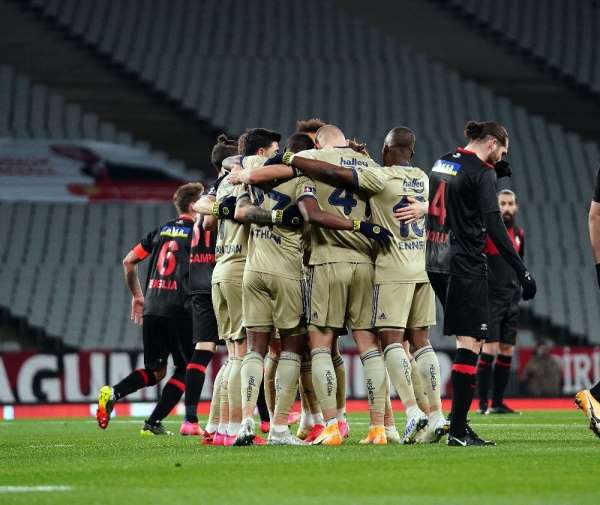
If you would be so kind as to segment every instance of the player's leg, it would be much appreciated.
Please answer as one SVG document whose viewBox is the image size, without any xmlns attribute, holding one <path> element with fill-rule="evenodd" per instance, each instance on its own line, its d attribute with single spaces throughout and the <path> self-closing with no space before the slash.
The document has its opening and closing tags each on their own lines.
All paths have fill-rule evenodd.
<svg viewBox="0 0 600 505">
<path fill-rule="evenodd" d="M 164 338 L 168 339 L 168 346 L 175 368 L 172 375 L 163 388 L 160 398 L 150 416 L 145 422 L 141 435 L 171 435 L 172 433 L 165 429 L 162 424 L 162 420 L 167 417 L 180 400 L 185 390 L 185 383 L 186 367 L 193 353 L 194 346 L 193 341 L 193 327 L 191 318 L 185 318 L 177 319 L 173 318 L 166 321 L 168 332 Z"/>
<path fill-rule="evenodd" d="M 388 443 L 401 444 L 402 442 L 402 438 L 399 433 L 396 426 L 394 414 L 390 396 L 390 387 L 389 374 L 386 374 L 386 400 L 384 418 L 384 423 L 386 438 Z"/>
<path fill-rule="evenodd" d="M 600 382 L 598 382 L 590 389 L 585 389 L 578 392 L 575 397 L 575 403 L 586 415 L 589 421 L 590 429 L 600 438 Z"/>
<path fill-rule="evenodd" d="M 428 414 L 430 410 L 429 400 L 425 390 L 425 384 L 418 369 L 415 359 L 410 350 L 410 346 L 411 342 L 409 337 L 410 333 L 410 330 L 405 330 L 404 337 L 403 346 L 410 363 L 411 371 L 411 381 L 417 405 L 423 413 Z"/>
<path fill-rule="evenodd" d="M 478 414 L 489 414 L 489 393 L 492 376 L 494 359 L 498 353 L 498 341 L 494 340 L 490 341 L 486 340 L 482 347 L 481 353 L 479 357 L 476 376 L 477 376 L 477 384 L 479 400 L 479 405 Z M 487 334 L 492 338 L 493 333 L 491 331 Z"/>
<path fill-rule="evenodd" d="M 336 397 L 338 425 L 343 438 L 349 438 L 350 430 L 346 416 L 346 371 L 344 361 L 339 349 L 338 343 L 339 341 L 339 335 L 336 335 L 332 347 L 332 360 L 335 371 L 337 383 Z"/>
<path fill-rule="evenodd" d="M 298 429 L 297 436 L 307 442 L 312 442 L 320 435 L 324 428 L 324 420 L 320 405 L 313 385 L 312 374 L 312 365 L 311 356 L 307 341 L 302 360 L 300 381 L 306 404 L 306 406 L 303 405 L 301 421 Z"/>
<path fill-rule="evenodd" d="M 227 363 L 222 375 L 219 390 L 219 395 L 218 399 L 219 405 L 219 421 L 216 434 L 213 443 L 215 445 L 230 445 L 228 437 L 229 415 L 229 383 L 232 366 L 234 365 L 233 354 L 234 346 L 231 340 L 227 340 L 226 344 L 228 356 Z"/>
<path fill-rule="evenodd" d="M 242 418 L 241 399 L 241 368 L 243 360 L 247 350 L 247 345 L 244 331 L 243 334 L 234 336 L 235 340 L 232 339 L 233 350 L 232 353 L 232 362 L 229 373 L 228 384 L 228 400 L 229 412 L 227 432 L 227 443 L 232 444 L 235 440 L 239 431 Z"/>
<path fill-rule="evenodd" d="M 144 323 L 142 327 L 144 356 L 144 368 L 136 369 L 114 386 L 105 385 L 100 389 L 96 417 L 99 427 L 103 429 L 107 428 L 115 404 L 118 400 L 127 396 L 142 388 L 156 385 L 166 374 L 166 362 L 161 360 L 164 354 L 169 352 L 163 348 L 162 341 L 159 336 L 162 330 L 159 326 L 161 319 L 153 316 L 143 316 Z"/>
<path fill-rule="evenodd" d="M 275 403 L 275 378 L 281 351 L 281 344 L 279 338 L 273 338 L 269 346 L 267 355 L 265 356 L 264 365 L 264 391 L 266 403 L 269 414 L 269 420 L 272 421 L 274 415 Z"/>
<path fill-rule="evenodd" d="M 204 383 L 206 370 L 215 352 L 218 339 L 218 332 L 217 323 L 213 307 L 211 294 L 197 294 L 192 297 L 192 314 L 195 349 L 186 368 L 185 389 L 185 418 L 180 428 L 180 435 L 201 435 L 201 430 L 198 424 L 197 409 Z"/>
<path fill-rule="evenodd" d="M 219 418 L 220 414 L 220 388 L 223 376 L 228 365 L 228 360 L 226 359 L 221 365 L 214 379 L 209 414 L 204 433 L 202 443 L 208 445 L 213 445 L 220 420 Z"/>
<path fill-rule="evenodd" d="M 456 345 L 457 349 L 452 367 L 451 378 L 453 389 L 451 420 L 448 441 L 449 446 L 483 445 L 489 444 L 477 436 L 467 425 L 467 416 L 473 397 L 476 379 L 476 366 L 482 343 L 486 336 L 488 315 L 487 294 L 487 279 L 467 278 L 451 276 L 449 282 L 447 300 L 444 318 L 444 333 L 448 335 L 456 335 Z"/>
</svg>

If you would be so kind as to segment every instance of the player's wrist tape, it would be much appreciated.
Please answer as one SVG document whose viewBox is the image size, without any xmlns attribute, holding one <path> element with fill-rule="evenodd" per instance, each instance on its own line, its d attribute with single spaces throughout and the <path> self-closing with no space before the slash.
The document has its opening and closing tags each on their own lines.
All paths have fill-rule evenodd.
<svg viewBox="0 0 600 505">
<path fill-rule="evenodd" d="M 219 217 L 219 203 L 217 202 L 215 202 L 212 207 L 212 215 L 216 217 Z"/>
<path fill-rule="evenodd" d="M 294 153 L 289 151 L 286 151 L 283 155 L 282 160 L 283 164 L 288 165 L 288 166 L 291 165 L 294 155 Z"/>
<path fill-rule="evenodd" d="M 360 231 L 361 221 L 359 220 L 353 220 L 353 231 L 356 232 Z"/>
<path fill-rule="evenodd" d="M 275 224 L 281 224 L 283 216 L 283 210 L 273 210 L 272 213 L 272 223 Z"/>
</svg>

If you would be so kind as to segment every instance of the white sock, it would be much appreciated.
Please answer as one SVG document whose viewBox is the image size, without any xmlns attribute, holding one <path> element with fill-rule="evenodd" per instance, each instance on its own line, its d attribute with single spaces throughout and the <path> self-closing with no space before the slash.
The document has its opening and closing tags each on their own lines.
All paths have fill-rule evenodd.
<svg viewBox="0 0 600 505">
<path fill-rule="evenodd" d="M 327 427 L 333 425 L 333 424 L 337 424 L 337 418 L 333 418 L 331 419 L 330 419 L 325 422 L 325 426 Z"/>
<path fill-rule="evenodd" d="M 406 413 L 407 417 L 411 418 L 412 417 L 417 417 L 421 415 L 422 415 L 422 411 L 420 410 L 418 406 L 415 405 L 406 409 Z"/>
<path fill-rule="evenodd" d="M 277 425 L 273 424 L 270 429 L 272 433 L 279 435 L 283 435 L 284 434 L 289 433 L 289 429 L 287 425 Z"/>
<path fill-rule="evenodd" d="M 319 414 L 312 414 L 312 421 L 313 425 L 318 424 L 323 425 L 325 424 L 324 419 L 322 413 L 317 413 Z"/>
<path fill-rule="evenodd" d="M 346 420 L 346 416 L 345 409 L 338 409 L 337 413 L 337 417 L 338 421 L 344 421 Z"/>
<path fill-rule="evenodd" d="M 217 430 L 218 433 L 223 434 L 227 434 L 227 429 L 228 425 L 223 423 L 219 423 Z"/>
<path fill-rule="evenodd" d="M 205 427 L 205 431 L 212 433 L 216 432 L 219 426 L 213 423 L 207 423 Z"/>
<path fill-rule="evenodd" d="M 308 429 L 312 428 L 313 424 L 312 416 L 309 412 L 302 411 L 301 413 L 300 422 L 299 424 L 301 429 Z"/>
<path fill-rule="evenodd" d="M 240 429 L 240 423 L 229 423 L 229 424 L 227 428 L 227 435 L 230 436 L 237 435 Z"/>
</svg>

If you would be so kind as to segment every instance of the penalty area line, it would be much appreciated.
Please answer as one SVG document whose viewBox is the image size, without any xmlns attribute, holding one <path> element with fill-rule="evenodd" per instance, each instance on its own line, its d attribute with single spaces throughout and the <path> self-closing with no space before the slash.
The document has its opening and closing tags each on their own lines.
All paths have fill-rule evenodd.
<svg viewBox="0 0 600 505">
<path fill-rule="evenodd" d="M 62 486 L 44 485 L 39 486 L 0 486 L 0 493 L 20 493 L 43 492 L 59 492 L 70 491 L 74 488 L 71 486 Z"/>
</svg>

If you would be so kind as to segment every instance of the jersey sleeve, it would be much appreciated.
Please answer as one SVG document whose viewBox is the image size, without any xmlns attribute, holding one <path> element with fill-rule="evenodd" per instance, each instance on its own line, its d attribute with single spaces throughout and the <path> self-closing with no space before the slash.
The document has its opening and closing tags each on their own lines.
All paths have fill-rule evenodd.
<svg viewBox="0 0 600 505">
<path fill-rule="evenodd" d="M 600 203 L 600 165 L 596 176 L 596 180 L 594 192 L 593 197 L 593 201 L 597 203 Z"/>
<path fill-rule="evenodd" d="M 228 175 L 229 174 L 226 174 L 218 178 L 214 185 L 210 187 L 208 191 L 206 192 L 206 196 L 209 196 L 216 197 L 217 193 L 219 187 L 223 181 Z"/>
<path fill-rule="evenodd" d="M 354 186 L 358 189 L 365 191 L 372 194 L 377 193 L 383 190 L 385 186 L 386 178 L 385 174 L 380 167 L 368 167 L 360 169 L 353 169 Z"/>
<path fill-rule="evenodd" d="M 158 230 L 154 230 L 141 240 L 133 249 L 133 251 L 139 260 L 143 260 L 150 255 L 153 249 L 154 245 L 154 241 L 158 233 Z"/>
<path fill-rule="evenodd" d="M 490 169 L 485 169 L 487 170 L 480 175 L 479 184 L 477 190 L 479 202 L 479 208 L 482 215 L 494 212 L 499 212 L 497 192 L 497 182 L 495 172 Z"/>
<path fill-rule="evenodd" d="M 296 179 L 296 196 L 295 194 L 296 201 L 306 198 L 316 198 L 316 187 L 313 181 L 309 178 L 305 176 L 301 176 Z"/>
</svg>

